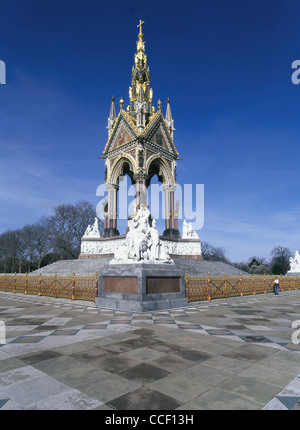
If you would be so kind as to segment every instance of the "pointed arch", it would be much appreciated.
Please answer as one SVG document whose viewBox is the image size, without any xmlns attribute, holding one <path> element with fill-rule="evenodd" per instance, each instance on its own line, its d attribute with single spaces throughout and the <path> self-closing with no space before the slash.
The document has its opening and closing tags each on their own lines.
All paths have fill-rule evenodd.
<svg viewBox="0 0 300 430">
<path fill-rule="evenodd" d="M 110 183 L 116 185 L 118 184 L 119 177 L 125 174 L 127 174 L 132 178 L 133 174 L 136 173 L 137 168 L 135 159 L 129 154 L 125 153 L 121 153 L 115 161 L 110 170 L 110 172 L 107 179 L 107 183 Z"/>
<path fill-rule="evenodd" d="M 170 185 L 175 184 L 175 177 L 172 171 L 160 153 L 158 154 L 154 154 L 148 158 L 145 168 L 145 173 L 149 178 L 149 183 L 150 185 L 151 178 L 156 174 L 161 182 L 165 185 Z"/>
</svg>

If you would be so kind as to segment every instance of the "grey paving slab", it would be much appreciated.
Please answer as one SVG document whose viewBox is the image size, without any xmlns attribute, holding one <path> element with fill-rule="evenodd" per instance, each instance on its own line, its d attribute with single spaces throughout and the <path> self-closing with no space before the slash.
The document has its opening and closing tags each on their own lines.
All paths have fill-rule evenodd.
<svg viewBox="0 0 300 430">
<path fill-rule="evenodd" d="M 81 391 L 84 391 L 89 388 L 90 385 L 95 384 L 102 384 L 102 380 L 109 378 L 114 375 L 110 373 L 100 369 L 96 369 L 90 365 L 83 365 L 78 369 L 72 369 L 65 371 L 59 372 L 55 374 L 55 378 L 69 386 Z"/>
<path fill-rule="evenodd" d="M 139 361 L 146 362 L 161 357 L 166 356 L 166 354 L 162 352 L 157 351 L 157 350 L 146 347 L 142 347 L 144 348 L 138 348 L 132 351 L 125 352 L 121 354 L 120 353 L 120 357 L 126 357 L 134 359 Z"/>
<path fill-rule="evenodd" d="M 234 375 L 218 385 L 219 388 L 223 390 L 242 395 L 250 399 L 261 403 L 266 404 L 270 398 L 274 398 L 280 389 L 279 385 L 275 386 L 275 385 L 264 382 L 258 381 L 252 378 L 240 376 L 241 375 Z"/>
<path fill-rule="evenodd" d="M 260 364 L 255 364 L 238 373 L 240 376 L 247 377 L 251 378 L 255 380 L 268 383 L 275 386 L 280 387 L 284 386 L 290 382 L 293 378 L 295 374 L 283 371 L 271 368 L 271 367 Z"/>
<path fill-rule="evenodd" d="M 234 372 L 229 370 L 221 369 L 214 368 L 210 366 L 206 366 L 204 361 L 204 363 L 197 364 L 181 371 L 182 374 L 189 377 L 208 384 L 212 386 L 218 385 L 229 378 L 234 375 Z"/>
<path fill-rule="evenodd" d="M 159 391 L 169 396 L 173 397 L 181 402 L 186 403 L 192 399 L 198 396 L 202 393 L 212 388 L 212 385 L 189 377 L 185 375 L 181 372 L 182 373 L 173 373 L 149 385 Z"/>
<path fill-rule="evenodd" d="M 102 380 L 101 383 L 96 382 L 88 385 L 80 390 L 85 394 L 89 396 L 97 399 L 103 403 L 106 403 L 125 394 L 129 393 L 141 387 L 141 384 L 127 379 L 117 375 L 111 375 L 110 377 Z"/>
<path fill-rule="evenodd" d="M 203 410 L 259 410 L 265 405 L 263 404 L 239 394 L 223 390 L 217 387 L 210 390 L 191 400 L 191 401 L 184 405 L 186 409 Z"/>
<path fill-rule="evenodd" d="M 29 408 L 27 409 L 34 410 L 90 410 L 95 409 L 104 404 L 96 399 L 89 397 L 85 395 L 79 391 L 74 389 L 69 389 L 54 395 L 50 396 L 45 399 L 39 401 Z"/>
<path fill-rule="evenodd" d="M 53 378 L 45 375 L 45 376 L 32 380 L 27 381 L 22 383 L 16 384 L 2 388 L 2 391 L 7 395 L 18 405 L 22 408 L 29 409 L 33 405 L 42 400 L 52 396 L 59 393 L 66 391 L 69 387 Z"/>
</svg>

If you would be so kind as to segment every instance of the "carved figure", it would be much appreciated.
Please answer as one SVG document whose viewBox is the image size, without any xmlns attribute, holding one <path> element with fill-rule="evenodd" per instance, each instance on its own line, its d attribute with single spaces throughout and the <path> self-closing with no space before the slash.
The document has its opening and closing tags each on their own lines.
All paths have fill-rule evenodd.
<svg viewBox="0 0 300 430">
<path fill-rule="evenodd" d="M 150 259 L 155 260 L 159 260 L 160 254 L 160 248 L 161 246 L 158 231 L 156 227 L 156 222 L 154 218 L 152 222 L 152 227 L 149 228 L 148 233 L 149 240 L 148 244 L 150 253 Z"/>
<path fill-rule="evenodd" d="M 196 238 L 198 239 L 199 237 L 196 231 L 192 229 L 192 223 L 187 223 L 185 219 L 184 219 L 183 223 L 183 227 L 182 232 L 183 230 L 182 238 L 187 239 L 192 238 Z"/>
<path fill-rule="evenodd" d="M 290 268 L 289 273 L 296 273 L 300 272 L 300 254 L 298 250 L 297 250 L 294 258 L 290 257 Z"/>
<path fill-rule="evenodd" d="M 93 225 L 92 226 L 88 225 L 88 227 L 87 227 L 83 237 L 93 237 L 100 238 L 99 226 L 98 222 L 98 218 L 96 217 L 95 216 L 95 220 Z"/>
</svg>

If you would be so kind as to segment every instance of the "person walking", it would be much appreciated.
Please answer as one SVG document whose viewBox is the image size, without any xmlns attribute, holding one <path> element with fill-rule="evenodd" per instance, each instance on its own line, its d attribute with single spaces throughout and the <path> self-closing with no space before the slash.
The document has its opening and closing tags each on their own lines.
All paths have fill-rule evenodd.
<svg viewBox="0 0 300 430">
<path fill-rule="evenodd" d="M 274 291 L 275 295 L 279 295 L 279 279 L 276 277 L 275 276 L 274 283 Z"/>
</svg>

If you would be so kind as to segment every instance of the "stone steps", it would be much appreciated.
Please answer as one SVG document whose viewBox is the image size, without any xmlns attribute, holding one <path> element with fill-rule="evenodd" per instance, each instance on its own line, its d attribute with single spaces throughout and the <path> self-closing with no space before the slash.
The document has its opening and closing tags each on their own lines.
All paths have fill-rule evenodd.
<svg viewBox="0 0 300 430">
<path fill-rule="evenodd" d="M 231 265 L 223 262 L 215 261 L 210 261 L 200 260 L 202 261 L 192 259 L 172 258 L 177 267 L 186 271 L 191 275 L 203 276 L 207 276 L 208 272 L 209 272 L 211 276 L 224 276 L 225 274 L 228 276 L 239 276 L 241 272 L 242 276 L 250 276 L 250 274 L 242 271 Z"/>
<path fill-rule="evenodd" d="M 112 257 L 106 258 L 79 259 L 65 260 L 61 260 L 53 263 L 34 271 L 29 274 L 32 275 L 37 275 L 41 273 L 43 275 L 51 275 L 55 274 L 64 275 L 71 275 L 74 273 L 77 275 L 94 275 L 96 271 L 100 272 L 102 268 L 108 264 Z"/>
<path fill-rule="evenodd" d="M 77 259 L 69 260 L 61 260 L 30 273 L 30 275 L 37 275 L 41 273 L 43 275 L 52 275 L 56 274 L 61 275 L 66 275 L 71 276 L 73 272 L 77 275 L 94 275 L 96 271 L 100 274 L 102 269 L 108 264 L 112 257 L 106 257 L 104 258 L 96 258 L 75 260 Z M 249 273 L 243 272 L 233 266 L 222 262 L 198 260 L 184 258 L 172 258 L 177 268 L 187 271 L 190 275 L 207 276 L 208 272 L 209 272 L 211 276 L 225 276 L 225 272 L 227 276 L 239 276 L 240 272 L 244 276 L 249 276 Z"/>
</svg>

